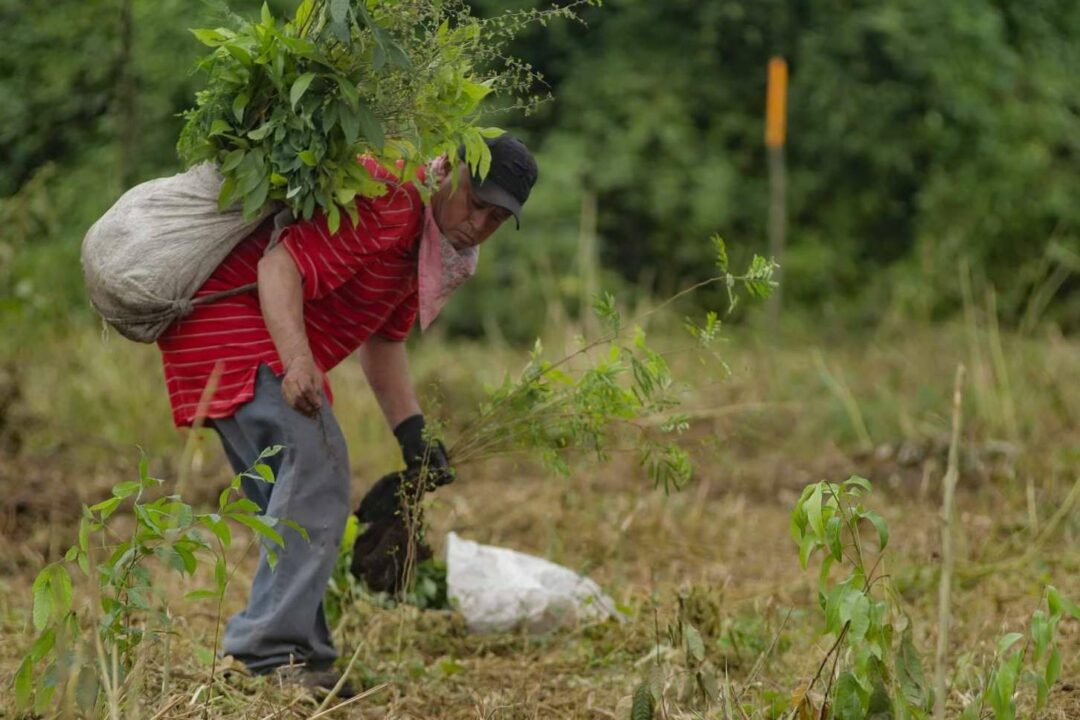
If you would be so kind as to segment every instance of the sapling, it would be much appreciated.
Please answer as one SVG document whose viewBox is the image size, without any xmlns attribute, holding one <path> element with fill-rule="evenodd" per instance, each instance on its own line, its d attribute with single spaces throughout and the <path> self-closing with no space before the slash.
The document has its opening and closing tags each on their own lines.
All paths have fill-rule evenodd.
<svg viewBox="0 0 1080 720">
<path fill-rule="evenodd" d="M 150 476 L 148 459 L 141 459 L 138 479 L 115 484 L 110 498 L 83 509 L 76 542 L 61 560 L 43 567 L 33 584 L 33 626 L 38 634 L 15 674 L 13 688 L 18 706 L 41 714 L 56 703 L 73 703 L 89 714 L 103 714 L 106 702 L 109 716 L 117 718 L 123 702 L 138 696 L 133 669 L 148 651 L 149 635 L 162 637 L 164 648 L 173 632 L 168 598 L 153 578 L 152 567 L 156 566 L 189 578 L 204 566 L 213 566 L 214 587 L 187 592 L 187 599 L 212 601 L 216 609 L 215 634 L 220 627 L 223 600 L 231 575 L 227 554 L 233 542 L 232 522 L 249 529 L 252 543 L 261 540 L 271 566 L 276 563 L 276 550 L 285 542 L 276 528 L 280 524 L 294 529 L 306 540 L 308 532 L 292 521 L 265 516 L 256 504 L 240 495 L 244 474 L 272 483 L 275 475 L 266 460 L 280 452 L 280 445 L 264 450 L 249 470 L 235 477 L 220 494 L 216 512 L 200 513 L 176 494 L 149 498 L 164 481 Z M 126 507 L 131 511 L 131 531 L 122 531 L 129 523 L 116 521 L 118 511 Z M 211 680 L 216 668 L 216 647 L 202 652 L 209 658 Z M 73 574 L 86 592 L 76 595 Z"/>
<path fill-rule="evenodd" d="M 730 273 L 726 246 L 719 236 L 712 237 L 718 273 L 683 290 L 631 322 L 624 322 L 612 293 L 600 293 L 592 308 L 605 325 L 604 335 L 582 343 L 582 347 L 558 360 L 546 360 L 539 339 L 517 381 L 508 377 L 491 391 L 471 418 L 455 429 L 432 423 L 428 429 L 429 439 L 445 433 L 454 437 L 447 445 L 449 458 L 456 468 L 510 454 L 538 456 L 547 467 L 563 474 L 569 473 L 568 455 L 586 452 L 597 460 L 605 460 L 621 437 L 630 446 L 653 484 L 667 492 L 685 487 L 692 475 L 691 459 L 677 437 L 690 426 L 686 415 L 676 412 L 682 401 L 680 386 L 675 382 L 665 355 L 649 346 L 643 324 L 647 317 L 712 284 L 722 284 L 727 292 L 728 312 L 735 307 L 741 291 L 753 298 L 767 297 L 773 288 L 774 262 L 755 255 L 743 274 Z M 394 548 L 400 557 L 406 595 L 412 584 L 418 539 L 423 533 L 422 499 L 428 484 L 423 467 L 416 475 L 402 478 L 399 507 L 408 529 L 403 547 Z M 709 312 L 701 325 L 688 320 L 687 328 L 700 347 L 712 351 L 722 326 L 717 313 Z M 330 604 L 336 607 L 342 588 L 337 586 Z M 658 424 L 652 421 L 657 415 L 665 418 Z"/>
<path fill-rule="evenodd" d="M 743 274 L 730 273 L 726 249 L 721 238 L 713 236 L 718 274 L 683 290 L 631 322 L 624 322 L 612 293 L 601 293 L 595 300 L 593 309 L 607 329 L 601 337 L 585 342 L 581 348 L 555 361 L 545 359 L 542 344 L 537 340 L 528 363 L 516 381 L 506 378 L 481 404 L 476 414 L 459 428 L 447 448 L 454 465 L 464 465 L 507 453 L 529 453 L 540 456 L 548 466 L 564 474 L 570 470 L 565 457 L 572 451 L 592 453 L 597 459 L 605 459 L 620 431 L 628 431 L 640 463 L 655 486 L 669 491 L 683 488 L 693 474 L 690 458 L 676 437 L 689 427 L 688 417 L 677 412 L 683 398 L 664 354 L 649 346 L 643 324 L 646 318 L 688 295 L 712 284 L 722 284 L 728 292 L 728 312 L 737 305 L 740 288 L 752 297 L 767 297 L 773 287 L 774 263 L 756 255 Z M 702 325 L 687 321 L 687 329 L 703 348 L 711 348 L 719 336 L 721 324 L 717 312 L 708 312 Z M 649 420 L 658 416 L 665 418 L 658 426 Z"/>
<path fill-rule="evenodd" d="M 331 232 L 338 228 L 343 212 L 357 223 L 356 195 L 378 196 L 386 190 L 355 161 L 358 154 L 368 154 L 409 181 L 423 163 L 445 152 L 457 163 L 457 147 L 463 143 L 471 171 L 485 176 L 491 157 L 483 138 L 502 132 L 482 125 L 481 102 L 490 95 L 503 96 L 504 104 L 529 113 L 543 98 L 529 94 L 543 78 L 529 65 L 507 54 L 507 44 L 526 27 L 560 18 L 577 19 L 577 9 L 600 0 L 581 0 L 543 10 L 508 11 L 488 19 L 474 18 L 465 0 L 302 0 L 291 20 L 279 21 L 264 4 L 259 20 L 247 20 L 225 10 L 222 27 L 192 30 L 199 40 L 213 49 L 197 66 L 208 76 L 208 86 L 197 94 L 195 107 L 188 111 L 177 149 L 189 165 L 208 160 L 216 163 L 225 178 L 218 202 L 223 208 L 239 201 L 246 216 L 253 219 L 268 202 L 283 202 L 297 218 L 310 219 L 317 208 L 325 212 Z"/>
<path fill-rule="evenodd" d="M 804 569 L 816 553 L 823 555 L 818 584 L 818 599 L 825 617 L 825 635 L 833 641 L 812 678 L 793 695 L 792 714 L 811 710 L 813 715 L 836 720 L 859 720 L 869 717 L 921 720 L 929 717 L 936 702 L 913 636 L 912 624 L 891 581 L 882 567 L 890 532 L 884 518 L 863 505 L 863 498 L 872 490 L 869 481 L 855 475 L 842 483 L 824 481 L 806 486 L 792 514 L 791 529 Z M 1051 586 L 1046 588 L 1046 610 L 1037 610 L 1031 617 L 1027 633 L 1008 633 L 997 642 L 997 652 L 962 713 L 963 720 L 979 720 L 989 708 L 995 720 L 1014 720 L 1017 709 L 1017 694 L 1025 685 L 1033 689 L 1036 712 L 1046 706 L 1048 692 L 1061 673 L 1061 656 L 1056 646 L 1058 624 L 1067 615 L 1080 620 L 1080 609 Z M 821 711 L 814 711 L 811 691 L 823 686 Z M 875 549 L 863 535 L 864 523 L 873 528 L 877 542 Z M 846 571 L 842 580 L 833 580 L 833 567 Z"/>
</svg>

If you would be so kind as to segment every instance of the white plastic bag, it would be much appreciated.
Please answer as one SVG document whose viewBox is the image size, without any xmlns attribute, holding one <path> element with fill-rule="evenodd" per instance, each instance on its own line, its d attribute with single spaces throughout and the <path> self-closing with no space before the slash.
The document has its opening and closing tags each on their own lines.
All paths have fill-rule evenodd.
<svg viewBox="0 0 1080 720">
<path fill-rule="evenodd" d="M 447 578 L 449 599 L 462 614 L 470 631 L 480 633 L 503 632 L 523 627 L 532 633 L 543 633 L 564 627 L 569 627 L 583 620 L 599 620 L 609 617 L 624 619 L 611 600 L 594 581 L 547 560 L 508 549 L 485 545 L 463 539 L 452 532 L 447 537 Z"/>
<path fill-rule="evenodd" d="M 269 203 L 257 219 L 245 220 L 238 205 L 219 213 L 217 200 L 223 179 L 215 166 L 205 162 L 179 174 L 142 183 L 127 191 L 90 229 L 83 240 L 81 259 L 88 294 L 96 310 L 125 337 L 140 342 L 154 342 L 172 321 L 192 311 L 191 298 L 238 242 L 248 235 L 275 207 Z"/>
</svg>

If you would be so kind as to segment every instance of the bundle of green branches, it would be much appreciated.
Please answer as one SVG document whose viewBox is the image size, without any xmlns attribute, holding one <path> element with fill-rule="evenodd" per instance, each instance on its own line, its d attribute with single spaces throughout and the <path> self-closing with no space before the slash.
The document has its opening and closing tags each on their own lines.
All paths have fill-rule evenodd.
<svg viewBox="0 0 1080 720">
<path fill-rule="evenodd" d="M 752 298 L 765 298 L 773 291 L 775 262 L 756 255 L 742 274 L 730 273 L 726 248 L 720 236 L 713 236 L 718 274 L 683 290 L 630 323 L 624 323 L 610 292 L 597 298 L 593 309 L 607 326 L 606 333 L 557 361 L 545 360 L 538 340 L 527 367 L 516 381 L 509 378 L 492 391 L 475 416 L 461 428 L 447 450 L 454 465 L 462 465 L 504 454 L 538 454 L 548 466 L 562 473 L 570 472 L 566 457 L 573 453 L 588 452 L 603 460 L 613 449 L 630 448 L 654 485 L 668 491 L 682 488 L 691 478 L 693 464 L 677 436 L 689 427 L 688 415 L 677 412 L 685 388 L 676 383 L 664 355 L 649 346 L 642 323 L 650 316 L 705 286 L 720 283 L 727 288 L 728 312 L 737 304 L 740 290 Z M 721 322 L 717 313 L 710 310 L 701 324 L 688 319 L 685 326 L 700 348 L 718 360 L 722 373 L 728 370 L 713 346 L 720 337 Z"/>
<path fill-rule="evenodd" d="M 218 201 L 222 209 L 241 202 L 245 216 L 253 219 L 268 202 L 284 202 L 296 217 L 311 218 L 317 207 L 325 211 L 331 231 L 338 228 L 343 211 L 356 223 L 355 196 L 379 196 L 384 190 L 355 159 L 367 153 L 404 178 L 413 178 L 419 165 L 445 152 L 456 160 L 456 148 L 463 143 L 470 168 L 483 177 L 491 158 L 483 139 L 501 131 L 480 126 L 482 100 L 492 93 L 510 97 L 509 106 L 528 111 L 543 98 L 527 95 L 540 78 L 530 66 L 504 54 L 504 45 L 530 23 L 546 23 L 555 17 L 576 18 L 575 8 L 599 0 L 582 0 L 548 10 L 511 12 L 489 20 L 473 17 L 465 0 L 301 0 L 292 20 L 279 23 L 264 4 L 259 21 L 244 20 L 219 3 L 224 27 L 192 30 L 199 40 L 214 49 L 197 66 L 209 76 L 206 89 L 198 93 L 178 143 L 179 154 L 189 165 L 208 160 L 216 163 L 225 178 Z"/>
</svg>

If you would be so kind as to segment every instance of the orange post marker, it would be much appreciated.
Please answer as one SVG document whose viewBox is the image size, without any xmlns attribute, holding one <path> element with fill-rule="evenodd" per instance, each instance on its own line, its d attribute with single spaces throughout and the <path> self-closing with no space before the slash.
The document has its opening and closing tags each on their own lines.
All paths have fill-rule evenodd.
<svg viewBox="0 0 1080 720">
<path fill-rule="evenodd" d="M 775 57 L 770 59 L 768 66 L 768 74 L 766 108 L 766 119 L 765 142 L 768 147 L 781 147 L 785 144 L 786 128 L 786 100 L 788 77 L 788 70 L 786 62 L 783 58 Z"/>
</svg>

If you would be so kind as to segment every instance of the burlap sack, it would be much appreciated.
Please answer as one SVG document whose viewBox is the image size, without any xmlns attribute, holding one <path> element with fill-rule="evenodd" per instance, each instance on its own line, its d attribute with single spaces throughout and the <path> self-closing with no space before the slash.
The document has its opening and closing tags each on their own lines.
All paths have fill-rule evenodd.
<svg viewBox="0 0 1080 720">
<path fill-rule="evenodd" d="M 203 163 L 179 174 L 142 183 L 128 191 L 89 230 L 82 244 L 81 263 L 91 303 L 107 322 L 127 338 L 141 342 L 154 342 L 173 320 L 192 312 L 192 297 L 234 247 L 276 208 L 268 205 L 260 217 L 246 222 L 238 205 L 224 212 L 218 212 L 217 200 L 223 178 L 212 163 Z"/>
</svg>

